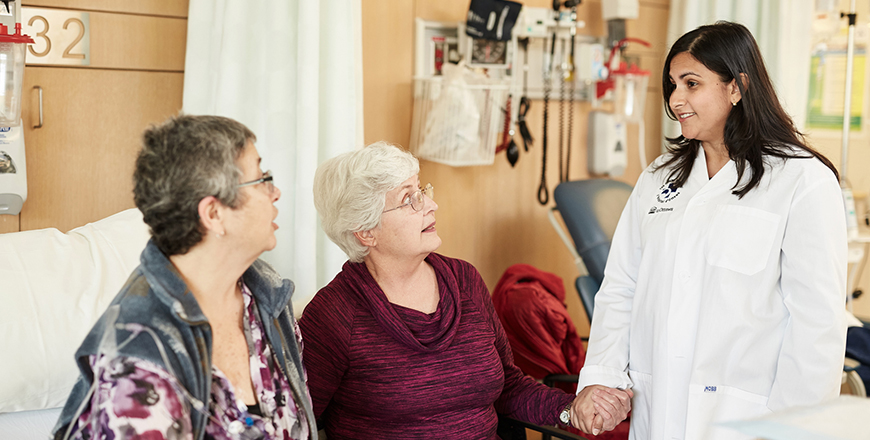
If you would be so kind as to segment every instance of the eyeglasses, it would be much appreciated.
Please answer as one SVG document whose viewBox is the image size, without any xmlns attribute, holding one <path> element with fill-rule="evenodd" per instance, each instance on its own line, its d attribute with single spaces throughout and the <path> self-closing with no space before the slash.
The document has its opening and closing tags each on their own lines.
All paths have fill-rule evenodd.
<svg viewBox="0 0 870 440">
<path fill-rule="evenodd" d="M 273 176 L 271 170 L 268 170 L 263 173 L 263 177 L 252 181 L 242 183 L 236 186 L 239 188 L 256 185 L 262 183 L 266 183 L 268 190 L 270 194 L 274 191 Z"/>
<path fill-rule="evenodd" d="M 434 200 L 434 189 L 431 184 L 427 184 L 425 187 L 414 192 L 405 197 L 403 204 L 397 207 L 385 210 L 381 213 L 385 213 L 400 209 L 406 206 L 411 206 L 414 211 L 418 212 L 423 209 L 424 203 L 425 201 L 423 195 Z"/>
</svg>

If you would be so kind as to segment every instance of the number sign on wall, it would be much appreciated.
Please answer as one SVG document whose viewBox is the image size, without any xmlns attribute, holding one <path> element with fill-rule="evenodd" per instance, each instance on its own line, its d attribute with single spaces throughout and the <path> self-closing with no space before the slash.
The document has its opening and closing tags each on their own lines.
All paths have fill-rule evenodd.
<svg viewBox="0 0 870 440">
<path fill-rule="evenodd" d="M 29 45 L 26 56 L 26 65 L 90 65 L 90 39 L 89 12 L 22 7 L 21 12 L 23 32 L 34 39 L 34 43 Z"/>
</svg>

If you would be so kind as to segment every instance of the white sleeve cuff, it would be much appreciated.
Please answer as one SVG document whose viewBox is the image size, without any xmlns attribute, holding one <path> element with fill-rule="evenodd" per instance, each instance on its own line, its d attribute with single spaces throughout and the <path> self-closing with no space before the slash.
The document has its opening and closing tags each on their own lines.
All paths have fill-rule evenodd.
<svg viewBox="0 0 870 440">
<path fill-rule="evenodd" d="M 591 385 L 603 385 L 608 387 L 620 389 L 624 390 L 632 387 L 633 385 L 626 371 L 606 366 L 594 365 L 586 365 L 581 370 L 579 376 L 577 390 L 578 394 L 584 387 Z"/>
</svg>

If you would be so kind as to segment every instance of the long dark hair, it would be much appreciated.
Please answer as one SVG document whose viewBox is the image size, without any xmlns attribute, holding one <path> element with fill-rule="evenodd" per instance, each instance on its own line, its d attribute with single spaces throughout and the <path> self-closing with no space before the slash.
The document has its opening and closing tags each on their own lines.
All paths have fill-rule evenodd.
<svg viewBox="0 0 870 440">
<path fill-rule="evenodd" d="M 834 165 L 825 157 L 809 146 L 779 102 L 756 42 L 749 30 L 741 24 L 721 21 L 714 24 L 702 26 L 683 35 L 672 46 L 663 67 L 662 86 L 665 110 L 671 120 L 678 119 L 669 105 L 669 100 L 676 87 L 670 80 L 670 67 L 672 59 L 680 53 L 687 53 L 719 76 L 721 81 L 728 83 L 735 79 L 741 94 L 741 99 L 728 115 L 724 131 L 724 138 L 730 159 L 735 160 L 738 176 L 731 192 L 741 198 L 758 185 L 764 173 L 764 155 L 782 158 L 817 158 L 839 177 Z M 655 170 L 674 165 L 667 178 L 679 188 L 685 183 L 689 176 L 701 142 L 681 136 L 667 139 L 671 157 Z M 748 182 L 738 188 L 747 163 L 751 172 Z M 795 148 L 803 150 L 806 155 L 794 152 Z"/>
</svg>

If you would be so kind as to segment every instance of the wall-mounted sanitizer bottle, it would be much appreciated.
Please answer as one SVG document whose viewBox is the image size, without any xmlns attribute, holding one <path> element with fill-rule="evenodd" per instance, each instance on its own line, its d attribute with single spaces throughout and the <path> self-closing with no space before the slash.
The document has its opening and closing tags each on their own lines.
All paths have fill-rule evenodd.
<svg viewBox="0 0 870 440">
<path fill-rule="evenodd" d="M 15 23 L 15 34 L 9 33 L 8 27 L 0 23 L 0 215 L 18 215 L 27 196 L 26 161 L 21 116 L 22 86 L 25 61 L 25 51 L 28 43 L 34 43 L 33 39 L 21 33 L 21 23 Z"/>
</svg>

